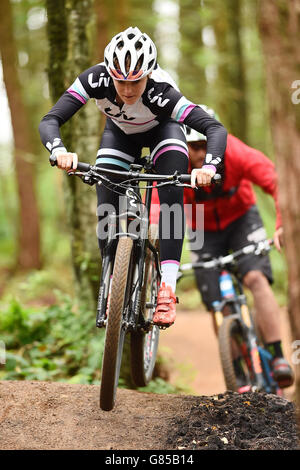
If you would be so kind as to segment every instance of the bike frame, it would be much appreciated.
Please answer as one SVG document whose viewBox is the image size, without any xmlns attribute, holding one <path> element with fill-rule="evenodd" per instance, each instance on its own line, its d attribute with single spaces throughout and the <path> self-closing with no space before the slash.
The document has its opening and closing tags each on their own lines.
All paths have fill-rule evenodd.
<svg viewBox="0 0 300 470">
<path fill-rule="evenodd" d="M 134 243 L 134 258 L 131 270 L 133 290 L 129 298 L 130 299 L 126 316 L 123 320 L 126 324 L 126 329 L 131 330 L 142 329 L 147 332 L 152 324 L 145 322 L 140 310 L 140 306 L 141 294 L 144 277 L 144 264 L 147 246 L 153 252 L 155 260 L 156 269 L 160 278 L 161 273 L 158 253 L 156 249 L 148 239 L 148 232 L 150 223 L 148 215 L 150 211 L 152 191 L 152 187 L 146 187 L 145 204 L 141 204 L 141 195 L 138 181 L 130 182 L 125 194 L 125 196 L 130 208 L 118 215 L 112 213 L 108 219 L 109 231 L 103 258 L 103 274 L 99 292 L 96 325 L 99 328 L 105 326 L 106 302 L 109 287 L 105 281 L 111 274 L 108 270 L 111 265 L 111 273 L 113 269 L 113 263 L 117 240 L 121 237 L 126 236 L 132 238 Z M 130 226 L 134 220 L 140 224 L 139 235 L 130 231 Z M 115 229 L 119 220 L 122 231 L 117 233 Z"/>
</svg>

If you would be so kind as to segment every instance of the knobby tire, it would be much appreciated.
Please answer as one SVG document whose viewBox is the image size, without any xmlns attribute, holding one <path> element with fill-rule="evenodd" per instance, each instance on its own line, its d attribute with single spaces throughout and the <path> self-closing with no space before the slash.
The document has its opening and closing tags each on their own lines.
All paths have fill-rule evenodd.
<svg viewBox="0 0 300 470">
<path fill-rule="evenodd" d="M 233 364 L 232 339 L 236 333 L 242 337 L 241 326 L 236 318 L 229 316 L 227 317 L 225 316 L 221 325 L 218 332 L 218 338 L 220 359 L 224 377 L 227 390 L 234 391 L 238 391 L 238 386 L 235 372 Z"/>
<path fill-rule="evenodd" d="M 103 354 L 100 393 L 100 409 L 107 411 L 112 410 L 114 406 L 120 371 L 121 362 L 124 340 L 126 332 L 122 323 L 124 306 L 126 299 L 127 282 L 128 272 L 130 264 L 133 246 L 133 242 L 131 238 L 127 237 L 122 237 L 119 241 L 117 247 L 113 272 L 109 308 L 106 327 L 104 352 Z"/>
</svg>

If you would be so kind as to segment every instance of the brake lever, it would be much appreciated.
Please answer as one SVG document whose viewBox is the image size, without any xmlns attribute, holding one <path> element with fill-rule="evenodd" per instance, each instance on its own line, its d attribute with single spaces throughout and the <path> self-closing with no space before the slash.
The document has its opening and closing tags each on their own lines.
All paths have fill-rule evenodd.
<svg viewBox="0 0 300 470">
<path fill-rule="evenodd" d="M 68 171 L 68 176 L 76 176 L 80 178 L 84 183 L 89 185 L 92 186 L 97 183 L 97 182 L 96 178 L 94 181 L 93 176 L 94 175 L 84 172 L 77 171 L 75 170 L 70 170 L 72 171 Z"/>
</svg>

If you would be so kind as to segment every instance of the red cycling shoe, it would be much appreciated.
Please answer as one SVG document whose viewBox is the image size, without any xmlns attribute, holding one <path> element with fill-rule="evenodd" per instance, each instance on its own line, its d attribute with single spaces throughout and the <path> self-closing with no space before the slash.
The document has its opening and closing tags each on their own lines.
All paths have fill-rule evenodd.
<svg viewBox="0 0 300 470">
<path fill-rule="evenodd" d="M 278 357 L 280 358 L 274 358 L 271 364 L 272 365 L 273 375 L 274 380 L 278 383 L 278 385 L 281 389 L 284 388 L 289 387 L 293 384 L 294 380 L 294 374 L 289 364 L 286 359 Z"/>
<path fill-rule="evenodd" d="M 157 305 L 153 318 L 153 323 L 157 326 L 164 327 L 168 327 L 172 325 L 175 321 L 176 315 L 176 303 L 178 303 L 178 299 L 173 292 L 171 287 L 166 285 L 163 283 L 158 292 Z"/>
</svg>

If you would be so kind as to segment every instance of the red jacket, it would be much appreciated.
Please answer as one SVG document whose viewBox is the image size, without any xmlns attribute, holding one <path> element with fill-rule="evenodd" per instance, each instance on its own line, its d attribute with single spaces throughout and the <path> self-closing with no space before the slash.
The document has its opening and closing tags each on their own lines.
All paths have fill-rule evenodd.
<svg viewBox="0 0 300 470">
<path fill-rule="evenodd" d="M 276 213 L 276 229 L 281 226 L 281 216 L 277 196 L 277 176 L 274 164 L 263 153 L 248 146 L 234 136 L 229 134 L 227 138 L 227 145 L 224 158 L 225 172 L 223 191 L 233 191 L 233 195 L 229 197 L 217 197 L 213 199 L 205 200 L 201 200 L 199 195 L 196 202 L 195 193 L 196 190 L 189 188 L 185 188 L 184 193 L 184 204 L 192 204 L 193 208 L 197 203 L 204 204 L 204 230 L 215 231 L 224 229 L 232 222 L 245 214 L 250 207 L 256 203 L 256 197 L 251 183 L 258 185 L 267 193 L 273 196 L 275 201 Z M 152 203 L 156 204 L 151 212 L 151 218 L 152 222 L 158 222 L 158 198 L 157 189 L 153 190 Z M 192 218 L 191 214 L 196 214 L 194 209 L 191 211 L 186 211 L 187 225 L 195 231 L 195 215 Z M 211 187 L 200 188 L 208 194 L 212 193 Z"/>
</svg>

